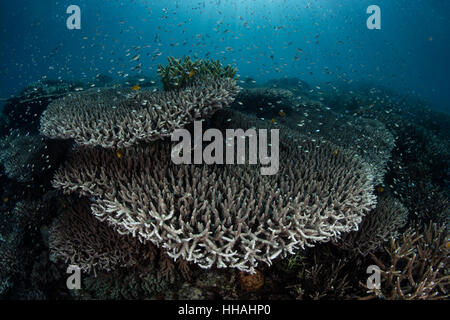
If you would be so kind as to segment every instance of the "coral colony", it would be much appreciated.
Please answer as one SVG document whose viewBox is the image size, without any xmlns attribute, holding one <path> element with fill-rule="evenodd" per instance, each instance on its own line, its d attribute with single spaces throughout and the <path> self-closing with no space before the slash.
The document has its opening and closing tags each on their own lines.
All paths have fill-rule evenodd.
<svg viewBox="0 0 450 320">
<path fill-rule="evenodd" d="M 76 265 L 83 273 L 82 289 L 70 291 L 70 295 L 83 298 L 134 299 L 146 297 L 191 299 L 228 298 L 368 299 L 372 298 L 403 299 L 446 298 L 449 289 L 448 228 L 448 199 L 433 173 L 448 167 L 449 141 L 433 131 L 442 123 L 435 114 L 425 112 L 421 106 L 411 107 L 411 114 L 425 114 L 434 119 L 434 128 L 410 129 L 422 121 L 419 116 L 406 119 L 391 105 L 395 95 L 389 92 L 362 89 L 350 95 L 316 94 L 306 82 L 295 79 L 271 80 L 263 87 L 255 87 L 251 81 L 238 80 L 235 68 L 213 60 L 170 59 L 167 65 L 158 67 L 162 88 L 144 78 L 116 86 L 108 77 L 97 77 L 97 88 L 81 83 L 41 81 L 34 89 L 24 89 L 21 99 L 13 99 L 5 107 L 1 128 L 9 128 L 10 123 L 26 123 L 31 133 L 27 133 L 19 126 L 4 131 L 0 144 L 0 162 L 4 169 L 5 196 L 3 202 L 0 229 L 0 296 L 13 292 L 24 295 L 19 279 L 28 274 L 32 288 L 28 295 L 58 297 L 68 293 L 64 285 L 67 265 Z M 30 243 L 25 235 L 43 240 L 42 249 L 28 249 L 34 260 L 27 265 L 20 249 Z M 381 286 L 372 287 L 365 282 L 366 268 L 370 265 L 380 271 Z M 186 305 L 178 312 L 212 314 L 210 309 L 195 310 Z M 25 190 L 22 200 L 16 202 L 14 190 Z M 414 181 L 418 171 L 427 176 L 423 182 Z M 23 114 L 14 108 L 10 104 L 25 106 Z M 410 159 L 411 150 L 417 150 L 417 157 Z"/>
<path fill-rule="evenodd" d="M 265 177 L 265 173 L 274 168 L 261 168 L 261 178 L 256 173 L 258 168 L 250 165 L 255 162 L 256 139 L 250 137 L 249 165 L 229 165 L 229 154 L 234 147 L 228 138 L 244 139 L 240 137 L 231 136 L 228 129 L 224 139 L 219 130 L 215 131 L 216 157 L 221 155 L 220 147 L 226 144 L 227 160 L 212 165 L 200 162 L 202 153 L 211 155 L 209 144 L 201 150 L 201 127 L 194 125 L 194 164 L 185 164 L 181 161 L 171 162 L 174 156 L 170 144 L 160 139 L 174 131 L 175 135 L 191 137 L 184 131 L 175 131 L 188 123 L 209 115 L 230 104 L 239 90 L 233 79 L 222 76 L 221 69 L 214 69 L 215 77 L 206 72 L 199 73 L 199 78 L 181 88 L 176 88 L 157 94 L 143 91 L 138 94 L 88 91 L 63 98 L 51 103 L 41 118 L 40 133 L 51 138 L 74 138 L 78 145 L 95 145 L 103 148 L 79 148 L 56 173 L 52 183 L 55 188 L 89 197 L 92 201 L 91 210 L 94 216 L 114 227 L 120 234 L 129 235 L 162 248 L 175 260 L 180 258 L 204 268 L 234 268 L 253 273 L 261 260 L 269 265 L 279 256 L 293 254 L 300 248 L 339 237 L 343 233 L 355 230 L 365 214 L 375 207 L 376 199 L 372 192 L 374 177 L 369 166 L 348 152 L 333 153 L 334 145 L 299 136 L 282 139 L 283 145 L 278 156 L 278 130 L 271 140 L 277 151 L 271 154 L 282 161 L 275 164 L 278 174 Z M 261 166 L 272 160 L 266 156 L 267 137 L 261 135 L 259 149 Z M 241 164 L 246 152 L 242 143 L 237 143 L 237 162 Z M 191 143 L 180 142 L 187 158 Z M 124 148 L 118 156 L 111 148 Z M 216 64 L 205 63 L 207 70 Z M 296 141 L 303 139 L 300 150 Z M 198 208 L 198 199 L 205 203 Z"/>
</svg>

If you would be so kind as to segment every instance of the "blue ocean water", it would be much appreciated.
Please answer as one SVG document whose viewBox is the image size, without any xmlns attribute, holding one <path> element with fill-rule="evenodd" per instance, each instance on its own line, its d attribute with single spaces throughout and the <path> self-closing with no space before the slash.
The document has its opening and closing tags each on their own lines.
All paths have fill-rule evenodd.
<svg viewBox="0 0 450 320">
<path fill-rule="evenodd" d="M 261 83 L 272 78 L 295 77 L 314 84 L 336 81 L 352 82 L 361 80 L 396 89 L 422 97 L 437 109 L 448 111 L 450 103 L 449 61 L 450 31 L 449 27 L 450 2 L 443 0 L 376 0 L 349 0 L 341 3 L 330 0 L 273 0 L 149 1 L 127 0 L 84 1 L 31 1 L 20 0 L 0 2 L 0 98 L 5 99 L 17 93 L 31 82 L 43 79 L 92 80 L 97 74 L 107 74 L 116 79 L 128 75 L 143 74 L 154 77 L 159 63 L 165 63 L 167 57 L 188 55 L 199 58 L 214 58 L 237 67 L 241 78 L 250 77 Z M 66 26 L 68 5 L 78 5 L 81 10 L 81 30 L 69 30 Z M 365 24 L 369 16 L 365 10 L 371 5 L 378 5 L 381 11 L 381 30 L 369 30 Z M 131 57 L 140 54 L 139 61 L 130 61 Z"/>
</svg>

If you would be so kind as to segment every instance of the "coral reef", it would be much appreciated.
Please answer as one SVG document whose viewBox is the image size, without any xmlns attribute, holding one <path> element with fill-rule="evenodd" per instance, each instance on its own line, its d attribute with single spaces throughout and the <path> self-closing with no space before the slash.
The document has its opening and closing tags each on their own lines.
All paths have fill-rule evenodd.
<svg viewBox="0 0 450 320">
<path fill-rule="evenodd" d="M 135 263 L 120 267 L 116 266 L 113 270 L 100 270 L 93 274 L 86 274 L 83 278 L 83 284 L 81 289 L 72 293 L 79 299 L 172 299 L 176 297 L 176 292 L 181 286 L 183 280 L 190 279 L 192 270 L 185 260 L 179 259 L 175 265 L 163 250 L 159 250 L 148 244 L 139 244 L 142 250 L 152 250 L 150 259 L 145 255 L 141 256 L 137 255 L 132 259 L 136 259 Z M 115 245 L 120 247 L 120 243 Z"/>
<path fill-rule="evenodd" d="M 82 271 L 86 272 L 102 270 L 109 271 L 114 270 L 120 267 L 129 267 L 137 264 L 139 259 L 152 261 L 155 257 L 155 250 L 151 244 L 143 245 L 135 238 L 117 233 L 109 226 L 96 219 L 90 212 L 90 204 L 85 200 L 79 200 L 66 209 L 66 211 L 54 221 L 49 231 L 50 260 L 56 262 L 78 265 Z"/>
<path fill-rule="evenodd" d="M 41 120 L 40 132 L 46 137 L 58 139 L 75 139 L 76 143 L 82 145 L 101 146 L 105 148 L 117 148 L 128 147 L 142 141 L 151 141 L 169 136 L 176 128 L 181 128 L 197 119 L 210 115 L 219 109 L 230 104 L 239 90 L 234 79 L 225 78 L 212 81 L 195 82 L 190 86 L 178 91 L 162 92 L 143 91 L 135 92 L 128 89 L 118 90 L 110 88 L 90 90 L 85 92 L 68 95 L 50 104 L 42 115 Z"/>
<path fill-rule="evenodd" d="M 219 60 L 198 60 L 192 61 L 190 57 L 187 56 L 182 59 L 177 59 L 172 57 L 168 57 L 168 63 L 165 67 L 161 65 L 158 66 L 158 73 L 163 84 L 164 90 L 168 91 L 171 90 L 184 88 L 191 85 L 197 81 L 201 80 L 227 78 L 234 79 L 236 74 L 236 69 L 227 64 L 224 68 Z"/>
<path fill-rule="evenodd" d="M 385 185 L 389 187 L 394 195 L 399 198 L 411 214 L 410 218 L 416 223 L 424 225 L 432 222 L 449 224 L 448 204 L 449 200 L 450 162 L 450 146 L 448 137 L 450 133 L 450 115 L 431 109 L 425 102 L 410 96 L 404 96 L 385 88 L 375 87 L 371 84 L 365 83 L 360 83 L 354 86 L 335 87 L 330 92 L 326 92 L 322 96 L 327 105 L 333 106 L 333 110 L 354 116 L 375 119 L 383 124 L 396 138 L 395 148 L 393 150 L 388 172 L 386 174 Z"/>
<path fill-rule="evenodd" d="M 431 223 L 423 230 L 416 228 L 411 228 L 404 232 L 401 238 L 397 240 L 391 238 L 389 245 L 385 249 L 385 254 L 377 256 L 371 254 L 373 260 L 381 271 L 381 284 L 380 288 L 369 289 L 367 288 L 369 295 L 362 298 L 367 299 L 374 298 L 412 300 L 444 299 L 449 297 L 448 293 L 450 288 L 450 264 L 448 242 L 449 237 L 448 230 L 444 225 L 440 226 Z"/>
<path fill-rule="evenodd" d="M 6 235 L 2 235 L 0 241 L 0 298 L 5 297 L 10 289 L 14 286 L 15 279 L 24 277 L 25 271 L 21 262 L 21 257 L 20 248 L 23 241 L 22 237 L 16 232 Z"/>
<path fill-rule="evenodd" d="M 90 276 L 83 278 L 82 290 L 74 293 L 78 299 L 100 299 L 104 300 L 132 299 L 155 299 L 162 294 L 164 298 L 169 298 L 172 296 L 164 297 L 177 290 L 173 289 L 180 280 L 179 277 L 166 278 L 156 269 L 149 268 L 144 274 L 131 269 L 120 269 L 107 273 L 99 273 L 96 277 Z"/>
<path fill-rule="evenodd" d="M 18 95 L 7 100 L 4 107 L 2 109 L 3 116 L 8 119 L 10 128 L 15 129 L 20 128 L 25 129 L 33 134 L 37 132 L 40 117 L 42 113 L 47 107 L 50 102 L 68 93 L 88 88 L 90 86 L 84 83 L 59 80 L 46 80 L 36 82 L 23 89 Z"/>
<path fill-rule="evenodd" d="M 26 89 L 16 98 L 9 99 L 0 121 L 0 161 L 5 169 L 0 181 L 3 190 L 0 205 L 0 297 L 7 299 L 224 299 L 447 299 L 450 286 L 448 251 L 449 122 L 448 117 L 428 110 L 419 103 L 383 90 L 368 88 L 327 93 L 318 86 L 311 87 L 299 79 L 271 80 L 261 89 L 252 77 L 240 82 L 251 88 L 238 93 L 235 70 L 216 61 L 193 61 L 186 59 L 169 59 L 169 65 L 159 69 L 166 92 L 158 92 L 160 83 L 142 74 L 131 76 L 109 88 L 99 87 L 112 82 L 111 78 L 99 75 L 93 84 L 58 81 L 40 82 Z M 199 118 L 205 128 L 280 129 L 280 170 L 276 176 L 260 176 L 258 165 L 174 165 L 170 158 L 171 143 L 164 139 L 176 128 L 192 129 L 190 123 Z M 48 137 L 76 140 L 65 161 L 50 181 L 67 144 L 45 140 L 35 134 L 37 119 L 50 102 L 41 120 L 41 129 Z M 81 290 L 67 290 L 67 263 L 80 265 L 83 269 Z M 368 289 L 364 284 L 368 276 L 366 268 L 375 263 L 381 270 L 381 289 Z M 224 108 L 234 100 L 233 109 Z M 48 191 L 52 183 L 58 190 Z M 61 191 L 76 196 L 67 198 Z"/>
<path fill-rule="evenodd" d="M 46 225 L 50 223 L 58 208 L 57 203 L 57 192 L 53 190 L 42 194 L 37 190 L 29 190 L 22 188 L 23 193 L 18 197 L 19 201 L 12 199 L 3 205 L 0 210 L 0 258 L 0 283 L 6 281 L 10 288 L 4 297 L 8 299 L 41 299 L 53 297 L 63 297 L 66 289 L 64 280 L 62 289 L 58 281 L 65 272 L 61 272 L 49 263 L 47 249 L 47 242 L 44 238 Z M 2 265 L 2 258 L 6 265 Z"/>
<path fill-rule="evenodd" d="M 389 171 L 386 178 L 387 183 L 411 213 L 411 219 L 420 224 L 425 225 L 431 222 L 442 223 L 449 225 L 450 209 L 448 205 L 450 197 L 449 196 L 448 181 L 450 181 L 450 145 L 449 141 L 441 138 L 433 133 L 429 130 L 410 123 L 404 125 L 396 130 L 398 136 L 396 148 L 394 150 Z"/>
<path fill-rule="evenodd" d="M 15 129 L 6 137 L 0 140 L 0 163 L 4 168 L 5 174 L 11 179 L 21 182 L 32 182 L 36 178 L 51 173 L 57 165 L 65 150 L 65 145 L 45 139 L 38 135 L 31 135 L 28 133 L 24 133 L 19 130 Z"/>
<path fill-rule="evenodd" d="M 335 244 L 340 248 L 356 254 L 365 256 L 372 252 L 374 252 L 382 245 L 391 238 L 397 238 L 399 230 L 404 227 L 407 221 L 408 212 L 401 203 L 391 196 L 384 194 L 378 196 L 377 207 L 371 212 L 364 216 L 358 231 L 354 231 L 343 235 Z"/>
<path fill-rule="evenodd" d="M 387 163 L 391 156 L 391 152 L 394 147 L 395 139 L 388 129 L 380 122 L 376 120 L 357 117 L 335 112 L 321 102 L 304 95 L 296 96 L 291 91 L 280 88 L 258 88 L 244 90 L 238 95 L 233 106 L 235 109 L 246 113 L 242 117 L 249 118 L 248 112 L 269 123 L 282 125 L 290 128 L 300 134 L 317 139 L 322 139 L 333 142 L 337 147 L 337 153 L 341 149 L 348 149 L 353 150 L 359 155 L 371 166 L 376 178 L 376 184 L 381 184 L 387 168 Z"/>
<path fill-rule="evenodd" d="M 282 261 L 275 266 L 275 270 L 284 274 L 285 291 L 287 289 L 295 299 L 302 300 L 337 299 L 351 299 L 355 286 L 358 287 L 356 279 L 360 279 L 358 265 L 354 266 L 354 260 L 348 258 L 337 253 L 334 246 L 328 243 L 308 249 L 305 253 L 297 254 Z"/>
<path fill-rule="evenodd" d="M 304 269 L 303 273 L 299 275 L 299 279 L 303 285 L 297 285 L 296 291 L 298 300 L 311 299 L 315 300 L 324 299 L 340 299 L 347 298 L 349 293 L 349 289 L 352 288 L 347 275 L 343 270 L 346 265 L 345 260 L 340 259 L 336 261 L 334 260 L 330 263 L 316 263 L 313 265 Z"/>
<path fill-rule="evenodd" d="M 265 111 L 260 114 L 268 115 L 266 112 L 271 109 L 274 109 L 274 116 L 277 116 L 278 109 L 283 106 L 287 106 L 286 109 L 290 109 L 295 102 L 295 96 L 293 92 L 289 90 L 281 88 L 252 88 L 248 89 L 244 89 L 237 95 L 236 100 L 241 105 L 245 105 L 245 111 L 256 114 L 260 111 Z M 265 109 L 267 110 L 260 110 Z"/>
<path fill-rule="evenodd" d="M 280 149 L 280 170 L 276 176 L 261 176 L 257 166 L 245 165 L 174 165 L 170 159 L 170 144 L 158 143 L 124 150 L 122 157 L 118 158 L 113 151 L 102 149 L 78 149 L 54 177 L 53 186 L 67 193 L 79 193 L 93 198 L 92 212 L 98 218 L 115 226 L 120 233 L 134 235 L 143 241 L 147 240 L 166 249 L 169 256 L 193 261 L 205 269 L 215 264 L 220 268 L 229 267 L 252 272 L 260 260 L 268 264 L 278 256 L 293 253 L 294 249 L 329 240 L 342 234 L 356 229 L 363 215 L 375 206 L 371 171 L 351 153 L 334 154 L 335 146 L 324 142 L 313 142 L 306 138 L 302 141 L 293 141 Z"/>
</svg>

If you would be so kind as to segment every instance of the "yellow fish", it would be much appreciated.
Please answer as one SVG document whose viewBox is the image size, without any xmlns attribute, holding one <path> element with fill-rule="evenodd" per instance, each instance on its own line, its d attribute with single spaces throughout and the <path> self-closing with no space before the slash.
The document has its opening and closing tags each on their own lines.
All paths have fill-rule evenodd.
<svg viewBox="0 0 450 320">
<path fill-rule="evenodd" d="M 123 154 L 121 150 L 117 150 L 116 154 L 117 158 L 120 158 L 118 159 L 122 158 Z"/>
<path fill-rule="evenodd" d="M 132 88 L 132 90 L 136 91 L 140 90 L 141 87 L 138 85 L 134 85 Z"/>
<path fill-rule="evenodd" d="M 339 154 L 339 149 L 335 149 L 337 150 L 334 150 L 332 154 L 336 156 Z"/>
<path fill-rule="evenodd" d="M 286 115 L 286 114 L 282 109 L 281 111 L 280 109 L 279 114 L 281 117 L 285 117 Z"/>
<path fill-rule="evenodd" d="M 272 124 L 276 123 L 276 119 L 274 118 L 272 118 L 271 121 Z"/>
<path fill-rule="evenodd" d="M 5 204 L 6 203 L 10 200 L 8 199 L 10 198 L 6 197 L 3 199 Z"/>
<path fill-rule="evenodd" d="M 385 192 L 383 191 L 385 190 L 384 187 L 380 186 L 376 188 L 376 191 L 379 193 Z"/>
<path fill-rule="evenodd" d="M 192 70 L 188 73 L 188 77 L 190 78 L 195 75 L 195 71 L 193 70 Z"/>
</svg>

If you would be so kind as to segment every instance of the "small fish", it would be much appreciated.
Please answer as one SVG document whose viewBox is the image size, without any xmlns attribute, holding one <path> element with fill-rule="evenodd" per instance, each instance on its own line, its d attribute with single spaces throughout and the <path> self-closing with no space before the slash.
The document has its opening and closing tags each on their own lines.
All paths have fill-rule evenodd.
<svg viewBox="0 0 450 320">
<path fill-rule="evenodd" d="M 188 73 L 188 77 L 190 78 L 195 75 L 195 71 L 193 70 L 192 70 Z"/>
<path fill-rule="evenodd" d="M 121 150 L 117 150 L 116 153 L 116 157 L 120 159 L 122 158 L 123 154 Z"/>
<path fill-rule="evenodd" d="M 336 156 L 339 154 L 339 149 L 334 150 L 332 153 L 335 157 Z"/>
<path fill-rule="evenodd" d="M 286 113 L 282 110 L 279 111 L 279 116 L 284 117 L 286 116 Z"/>
<path fill-rule="evenodd" d="M 275 124 L 276 123 L 276 119 L 274 118 L 272 118 L 271 121 L 272 124 Z"/>
<path fill-rule="evenodd" d="M 3 199 L 4 203 L 6 203 L 10 200 L 8 199 L 10 198 L 6 197 Z"/>
<path fill-rule="evenodd" d="M 379 193 L 383 193 L 385 191 L 384 187 L 380 186 L 376 188 L 376 191 Z"/>
<path fill-rule="evenodd" d="M 140 90 L 141 87 L 138 85 L 134 85 L 132 88 L 132 90 L 136 91 Z"/>
<path fill-rule="evenodd" d="M 135 61 L 139 59 L 140 57 L 139 53 L 138 55 L 136 55 L 129 61 Z"/>
</svg>

